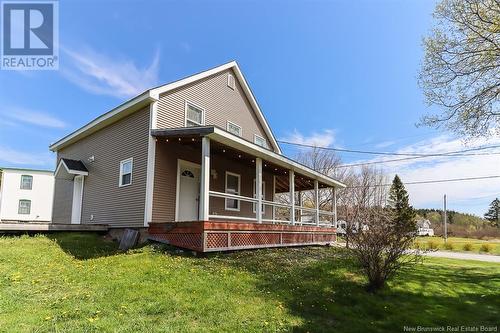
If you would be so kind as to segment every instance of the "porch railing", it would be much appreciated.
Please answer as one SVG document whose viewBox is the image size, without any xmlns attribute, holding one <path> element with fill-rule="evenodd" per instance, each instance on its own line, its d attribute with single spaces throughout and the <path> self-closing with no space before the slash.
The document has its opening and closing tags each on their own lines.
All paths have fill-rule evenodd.
<svg viewBox="0 0 500 333">
<path fill-rule="evenodd" d="M 335 213 L 333 212 L 313 208 L 294 205 L 278 202 L 266 200 L 261 200 L 262 206 L 270 206 L 272 209 L 272 219 L 261 217 L 262 222 L 277 224 L 285 224 L 321 226 L 330 227 L 335 226 Z M 257 198 L 250 197 L 215 191 L 209 191 L 209 198 L 217 198 L 238 200 L 242 202 L 248 202 L 257 205 L 259 201 Z M 258 222 L 257 212 L 253 217 L 237 215 L 213 214 L 209 214 L 209 218 L 217 219 L 240 220 Z M 295 221 L 291 221 L 290 218 L 292 209 L 295 209 Z M 303 214 L 303 212 L 308 212 L 312 214 Z M 310 218 L 305 219 L 306 216 L 313 216 Z M 288 220 L 286 217 L 288 214 Z M 317 215 L 319 219 L 316 218 Z"/>
</svg>

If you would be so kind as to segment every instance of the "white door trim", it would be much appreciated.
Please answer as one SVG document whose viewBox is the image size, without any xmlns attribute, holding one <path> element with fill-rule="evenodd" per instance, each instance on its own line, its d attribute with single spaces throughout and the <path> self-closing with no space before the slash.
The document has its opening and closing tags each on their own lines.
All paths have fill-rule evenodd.
<svg viewBox="0 0 500 333">
<path fill-rule="evenodd" d="M 84 176 L 79 175 L 74 177 L 73 184 L 73 192 L 72 207 L 71 220 L 71 224 L 81 224 L 81 217 L 83 200 L 84 182 Z"/>
<path fill-rule="evenodd" d="M 176 193 L 175 214 L 175 221 L 178 222 L 179 220 L 179 207 L 180 187 L 180 179 L 181 167 L 183 166 L 187 166 L 200 169 L 201 171 L 201 165 L 196 163 L 185 160 L 179 159 L 177 159 L 177 170 L 176 189 Z"/>
</svg>

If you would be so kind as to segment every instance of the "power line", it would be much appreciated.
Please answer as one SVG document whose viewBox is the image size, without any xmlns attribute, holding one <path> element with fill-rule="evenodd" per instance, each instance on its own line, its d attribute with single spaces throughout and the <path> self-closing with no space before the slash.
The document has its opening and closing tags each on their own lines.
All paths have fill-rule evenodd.
<svg viewBox="0 0 500 333">
<path fill-rule="evenodd" d="M 364 154 L 379 155 L 400 156 L 423 157 L 455 156 L 468 156 L 485 155 L 500 154 L 495 152 L 491 153 L 473 154 L 460 154 L 466 152 L 483 150 L 496 148 L 500 148 L 500 145 L 489 146 L 483 147 L 479 147 L 471 148 L 463 150 L 453 151 L 442 153 L 425 154 L 421 153 L 409 153 L 387 152 L 369 151 L 338 148 L 318 146 L 287 141 L 279 140 L 277 141 L 284 144 L 310 148 L 314 148 L 323 150 L 327 150 L 339 152 Z"/>
<path fill-rule="evenodd" d="M 487 179 L 500 178 L 500 175 L 494 175 L 492 176 L 473 177 L 463 178 L 444 179 L 438 180 L 417 181 L 409 182 L 404 182 L 404 185 L 428 184 L 435 183 L 455 182 L 462 181 L 478 180 Z M 353 188 L 374 187 L 379 187 L 392 186 L 392 182 L 387 184 L 379 184 L 367 186 L 357 186 L 345 187 L 348 188 Z"/>
</svg>

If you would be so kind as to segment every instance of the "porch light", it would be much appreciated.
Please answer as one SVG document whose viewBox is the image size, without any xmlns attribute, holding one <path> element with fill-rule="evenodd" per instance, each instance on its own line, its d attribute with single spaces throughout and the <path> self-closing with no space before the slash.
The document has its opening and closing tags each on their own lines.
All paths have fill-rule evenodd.
<svg viewBox="0 0 500 333">
<path fill-rule="evenodd" d="M 169 139 L 166 139 L 166 142 L 169 142 Z"/>
<path fill-rule="evenodd" d="M 221 151 L 224 153 L 227 151 L 224 149 Z"/>
<path fill-rule="evenodd" d="M 181 140 L 181 138 L 178 138 L 179 143 Z"/>
<path fill-rule="evenodd" d="M 195 140 L 193 137 L 192 139 L 193 143 Z"/>
<path fill-rule="evenodd" d="M 239 153 L 238 158 L 241 158 L 241 155 Z"/>
</svg>

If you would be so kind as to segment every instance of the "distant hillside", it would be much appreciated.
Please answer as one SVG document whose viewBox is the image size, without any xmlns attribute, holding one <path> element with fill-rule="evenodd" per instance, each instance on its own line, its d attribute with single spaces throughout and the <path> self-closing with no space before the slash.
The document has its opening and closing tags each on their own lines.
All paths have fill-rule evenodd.
<svg viewBox="0 0 500 333">
<path fill-rule="evenodd" d="M 448 223 L 453 225 L 483 227 L 484 225 L 488 225 L 488 221 L 482 218 L 475 215 L 464 213 L 459 212 L 451 210 L 447 210 L 447 215 Z M 433 225 L 441 225 L 443 222 L 443 210 L 433 209 L 415 209 L 419 217 L 428 219 Z"/>
<path fill-rule="evenodd" d="M 480 217 L 471 214 L 463 213 L 451 210 L 452 211 L 447 211 L 448 223 L 448 236 L 469 237 L 483 239 L 500 239 L 500 228 L 494 227 L 486 220 Z M 416 209 L 417 217 L 428 219 L 432 225 L 436 236 L 441 236 L 443 233 L 443 211 L 436 209 Z"/>
</svg>

